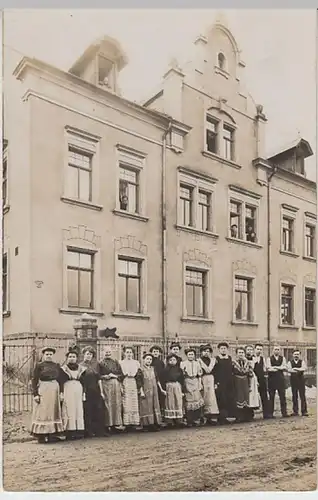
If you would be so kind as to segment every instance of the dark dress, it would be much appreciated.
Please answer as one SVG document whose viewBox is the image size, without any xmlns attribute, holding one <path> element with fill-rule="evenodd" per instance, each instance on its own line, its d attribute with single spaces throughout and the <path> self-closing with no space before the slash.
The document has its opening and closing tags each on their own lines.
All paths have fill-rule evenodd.
<svg viewBox="0 0 318 500">
<path fill-rule="evenodd" d="M 163 374 L 165 367 L 163 360 L 158 357 L 159 358 L 153 358 L 152 366 L 154 367 L 155 373 L 158 381 L 160 382 L 160 383 L 162 387 L 163 381 Z M 162 415 L 164 414 L 165 404 L 165 397 L 163 393 L 158 389 L 159 402 Z"/>
<path fill-rule="evenodd" d="M 121 391 L 123 378 L 123 373 L 119 362 L 110 358 L 103 358 L 105 359 L 99 363 L 100 374 L 102 378 L 102 386 L 104 397 L 104 404 L 105 410 L 104 415 L 106 427 L 110 428 L 115 427 L 122 427 L 123 423 L 122 414 L 122 395 Z M 117 376 L 109 379 L 110 374 Z"/>
<path fill-rule="evenodd" d="M 83 366 L 85 366 L 86 370 L 83 374 L 83 379 L 84 389 L 86 396 L 84 403 L 84 411 L 85 435 L 89 437 L 98 436 L 102 436 L 104 433 L 104 406 L 99 387 L 100 373 L 99 364 L 94 361 L 90 363 L 83 362 Z"/>
<path fill-rule="evenodd" d="M 260 356 L 259 358 L 255 357 L 254 360 L 254 372 L 256 375 L 258 383 L 258 388 L 262 404 L 263 417 L 266 418 L 268 417 L 268 394 L 266 376 L 266 367 L 264 357 Z"/>
<path fill-rule="evenodd" d="M 214 381 L 216 385 L 215 391 L 220 415 L 218 420 L 223 421 L 228 417 L 236 417 L 236 395 L 235 390 L 233 368 L 231 356 L 224 357 L 216 356 L 216 362 L 212 372 L 214 376 Z"/>
</svg>

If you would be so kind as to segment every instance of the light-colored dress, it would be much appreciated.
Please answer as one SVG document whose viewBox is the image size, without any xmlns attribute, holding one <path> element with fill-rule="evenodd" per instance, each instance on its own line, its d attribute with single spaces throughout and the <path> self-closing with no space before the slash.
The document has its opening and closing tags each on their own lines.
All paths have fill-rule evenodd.
<svg viewBox="0 0 318 500">
<path fill-rule="evenodd" d="M 186 411 L 196 411 L 204 406 L 204 402 L 200 392 L 201 388 L 201 379 L 202 371 L 200 363 L 196 360 L 192 361 L 186 360 L 181 362 L 180 367 L 183 371 L 185 382 L 185 387 L 186 391 L 185 396 L 185 405 Z"/>
<path fill-rule="evenodd" d="M 140 426 L 140 419 L 138 397 L 138 389 L 140 385 L 141 381 L 141 370 L 140 363 L 136 360 L 131 360 L 125 359 L 120 362 L 120 365 L 124 376 L 123 383 L 123 422 L 124 426 Z"/>
<path fill-rule="evenodd" d="M 118 377 L 108 379 L 102 378 L 102 388 L 104 396 L 105 414 L 105 423 L 106 427 L 120 427 L 123 425 L 122 416 L 122 404 L 121 383 L 123 374 L 122 373 L 121 367 L 118 361 L 106 357 L 100 364 L 100 372 L 101 376 L 108 376 L 112 373 Z"/>
<path fill-rule="evenodd" d="M 251 366 L 253 369 L 253 373 L 250 375 L 249 380 L 249 407 L 252 409 L 256 409 L 260 408 L 260 397 L 258 387 L 258 382 L 257 377 L 254 371 L 255 360 L 254 359 L 250 361 L 249 361 Z"/>
<path fill-rule="evenodd" d="M 65 431 L 84 431 L 84 421 L 83 398 L 83 386 L 80 380 L 81 376 L 86 371 L 86 368 L 80 364 L 76 370 L 70 369 L 67 365 L 63 365 L 61 368 L 64 372 L 66 376 L 63 386 L 64 400 L 62 406 L 62 413 Z"/>
<path fill-rule="evenodd" d="M 215 391 L 214 378 L 212 372 L 216 362 L 215 358 L 211 358 L 210 363 L 207 365 L 200 357 L 199 362 L 201 367 L 202 373 L 202 379 L 201 377 L 203 389 L 204 411 L 204 415 L 218 415 L 219 413 Z"/>
<path fill-rule="evenodd" d="M 142 369 L 143 379 L 143 388 L 145 397 L 140 399 L 140 413 L 141 425 L 145 426 L 157 424 L 161 424 L 161 414 L 158 393 L 157 376 L 156 378 L 154 367 L 152 366 L 148 367 L 144 366 Z"/>
</svg>

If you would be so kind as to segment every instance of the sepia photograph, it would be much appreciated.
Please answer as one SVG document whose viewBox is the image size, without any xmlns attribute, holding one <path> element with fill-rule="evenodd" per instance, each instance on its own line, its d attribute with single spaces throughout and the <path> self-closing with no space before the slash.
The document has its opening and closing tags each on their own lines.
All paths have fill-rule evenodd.
<svg viewBox="0 0 318 500">
<path fill-rule="evenodd" d="M 2 10 L 2 344 L 2 475 L 4 492 L 305 492 L 317 489 L 317 385 L 316 381 L 317 339 L 317 157 L 317 11 L 313 9 L 8 9 Z"/>
</svg>

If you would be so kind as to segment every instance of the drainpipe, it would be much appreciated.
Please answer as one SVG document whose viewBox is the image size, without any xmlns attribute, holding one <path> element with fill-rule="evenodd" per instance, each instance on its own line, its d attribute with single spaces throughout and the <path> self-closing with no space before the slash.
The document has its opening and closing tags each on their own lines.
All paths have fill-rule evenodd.
<svg viewBox="0 0 318 500">
<path fill-rule="evenodd" d="M 166 354 L 167 346 L 166 347 L 167 337 L 167 218 L 166 195 L 166 160 L 167 138 L 172 126 L 172 122 L 169 122 L 168 128 L 164 133 L 162 139 L 162 165 L 161 188 L 161 223 L 162 239 L 161 243 L 162 247 L 162 275 L 161 279 L 162 283 L 162 329 L 163 337 L 164 355 Z"/>
<path fill-rule="evenodd" d="M 277 167 L 273 166 L 272 170 L 267 176 L 267 339 L 268 341 L 269 355 L 271 351 L 271 182 L 272 178 L 277 171 Z"/>
</svg>

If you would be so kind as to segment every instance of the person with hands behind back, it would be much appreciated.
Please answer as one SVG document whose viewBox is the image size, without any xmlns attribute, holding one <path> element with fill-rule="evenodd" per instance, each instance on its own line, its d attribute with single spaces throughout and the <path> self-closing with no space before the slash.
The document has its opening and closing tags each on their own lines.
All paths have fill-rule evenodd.
<svg viewBox="0 0 318 500">
<path fill-rule="evenodd" d="M 42 351 L 42 360 L 35 367 L 32 379 L 32 388 L 34 399 L 34 403 L 31 428 L 31 434 L 37 438 L 39 443 L 51 442 L 59 440 L 58 435 L 64 431 L 61 412 L 60 397 L 60 385 L 58 380 L 60 367 L 57 363 L 53 361 L 53 356 L 56 352 L 54 348 L 50 347 L 45 347 Z"/>
</svg>

